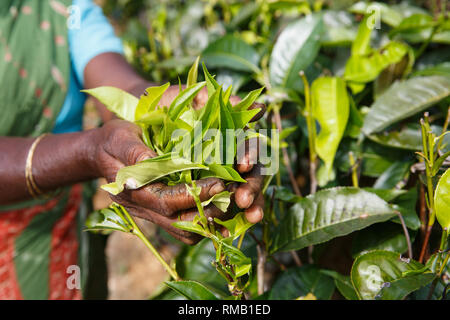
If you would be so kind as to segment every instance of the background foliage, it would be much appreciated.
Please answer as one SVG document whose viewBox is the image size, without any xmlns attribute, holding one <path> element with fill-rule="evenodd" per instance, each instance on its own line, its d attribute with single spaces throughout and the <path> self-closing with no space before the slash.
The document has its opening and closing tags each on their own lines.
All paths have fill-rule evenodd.
<svg viewBox="0 0 450 320">
<path fill-rule="evenodd" d="M 443 299 L 449 281 L 447 232 L 450 210 L 448 195 L 450 181 L 449 172 L 443 175 L 449 164 L 450 135 L 440 135 L 448 131 L 450 92 L 450 27 L 447 1 L 391 1 L 384 3 L 350 1 L 286 1 L 266 0 L 244 1 L 220 0 L 206 1 L 106 0 L 101 4 L 124 40 L 127 58 L 143 76 L 156 83 L 185 83 L 189 68 L 199 55 L 219 83 L 232 86 L 233 94 L 243 97 L 249 92 L 262 86 L 266 88 L 259 100 L 268 106 L 267 115 L 257 123 L 260 128 L 276 128 L 281 131 L 280 168 L 265 191 L 266 205 L 264 222 L 253 227 L 244 240 L 241 249 L 253 262 L 245 298 L 286 299 L 306 298 L 323 299 Z M 181 252 L 176 258 L 176 269 L 180 277 L 191 282 L 172 282 L 153 299 L 191 298 L 225 298 L 228 293 L 225 281 L 216 273 L 211 263 L 215 254 L 211 243 L 204 240 L 192 248 L 179 244 Z M 159 241 L 174 241 L 160 230 Z"/>
</svg>

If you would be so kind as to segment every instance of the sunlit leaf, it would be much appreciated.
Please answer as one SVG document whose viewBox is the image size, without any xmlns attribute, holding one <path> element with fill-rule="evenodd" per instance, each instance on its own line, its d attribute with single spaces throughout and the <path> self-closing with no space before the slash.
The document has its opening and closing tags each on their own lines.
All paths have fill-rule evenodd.
<svg viewBox="0 0 450 320">
<path fill-rule="evenodd" d="M 115 182 L 110 183 L 101 187 L 115 196 L 116 195 L 123 191 L 125 183 L 129 189 L 136 189 L 159 179 L 172 173 L 186 170 L 197 169 L 202 169 L 207 170 L 206 166 L 199 164 L 195 164 L 183 158 L 173 159 L 169 158 L 169 159 L 158 160 L 150 159 L 137 163 L 136 165 L 125 167 L 119 170 L 116 176 Z"/>
<path fill-rule="evenodd" d="M 104 86 L 92 89 L 83 90 L 81 91 L 91 95 L 97 99 L 107 107 L 111 111 L 116 114 L 119 118 L 133 122 L 135 119 L 136 108 L 139 102 L 139 99 L 132 95 L 120 89 L 113 87 Z"/>
<path fill-rule="evenodd" d="M 223 221 L 220 220 L 216 218 L 213 220 L 217 223 L 224 226 L 230 231 L 230 235 L 233 239 L 233 240 L 237 238 L 243 233 L 250 228 L 253 224 L 248 222 L 246 218 L 245 217 L 245 212 L 241 212 L 231 219 Z"/>
<path fill-rule="evenodd" d="M 317 15 L 309 15 L 288 25 L 280 34 L 274 46 L 270 59 L 269 71 L 270 77 L 270 81 L 273 87 L 279 87 L 297 89 L 303 88 L 302 82 L 298 72 L 305 69 L 315 60 L 320 48 L 320 38 L 324 30 L 324 26 L 321 16 Z"/>
<path fill-rule="evenodd" d="M 317 153 L 321 159 L 325 162 L 328 177 L 331 177 L 334 159 L 336 151 L 343 136 L 347 123 L 349 115 L 349 100 L 347 94 L 345 83 L 342 79 L 334 77 L 322 77 L 315 80 L 311 87 L 311 96 L 313 117 L 317 120 L 320 125 L 320 131 L 315 140 L 315 145 Z"/>
<path fill-rule="evenodd" d="M 396 82 L 380 96 L 372 105 L 369 112 L 365 117 L 362 131 L 367 135 L 380 131 L 390 125 L 413 115 L 436 103 L 450 94 L 450 78 L 438 76 L 431 76 L 429 77 L 418 77 L 403 81 Z"/>
<path fill-rule="evenodd" d="M 164 93 L 170 85 L 170 83 L 166 83 L 165 85 L 160 86 L 150 87 L 145 90 L 145 94 L 140 97 L 139 102 L 136 108 L 135 115 L 135 120 L 143 120 L 142 117 L 148 114 L 156 111 L 155 109 L 162 97 Z"/>
<path fill-rule="evenodd" d="M 169 108 L 169 116 L 172 121 L 176 120 L 180 116 L 184 110 L 192 101 L 199 91 L 205 86 L 206 82 L 201 82 L 185 89 L 174 99 Z"/>
<path fill-rule="evenodd" d="M 441 226 L 450 230 L 450 169 L 447 169 L 445 173 L 441 177 L 437 185 L 434 198 L 436 214 L 437 219 Z"/>
<path fill-rule="evenodd" d="M 260 57 L 257 51 L 251 46 L 239 38 L 232 35 L 227 35 L 212 43 L 203 51 L 202 56 L 206 63 L 210 68 L 223 67 L 239 71 L 252 72 L 259 73 L 259 68 L 258 66 Z"/>
<path fill-rule="evenodd" d="M 92 231 L 95 230 L 113 230 L 125 232 L 130 232 L 131 229 L 128 222 L 125 220 L 112 209 L 110 208 L 106 208 L 94 212 L 90 214 L 85 224 L 87 228 L 86 230 Z"/>
</svg>

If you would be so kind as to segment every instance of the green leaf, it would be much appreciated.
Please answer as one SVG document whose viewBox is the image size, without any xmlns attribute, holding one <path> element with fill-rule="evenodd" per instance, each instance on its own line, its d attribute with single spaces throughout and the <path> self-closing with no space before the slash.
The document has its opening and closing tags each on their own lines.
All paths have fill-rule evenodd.
<svg viewBox="0 0 450 320">
<path fill-rule="evenodd" d="M 372 133 L 380 131 L 390 125 L 413 115 L 436 103 L 450 94 L 450 78 L 438 76 L 432 76 L 428 77 L 422 77 L 412 78 L 408 80 L 395 82 L 392 86 L 383 93 L 379 97 L 372 105 L 368 114 L 366 115 L 362 129 L 365 135 L 371 135 Z"/>
<path fill-rule="evenodd" d="M 262 88 L 254 90 L 248 93 L 246 97 L 233 107 L 233 110 L 236 111 L 246 111 L 256 100 L 260 95 L 264 87 L 262 87 Z"/>
<path fill-rule="evenodd" d="M 409 174 L 409 170 L 412 164 L 413 163 L 407 162 L 395 162 L 383 173 L 382 173 L 374 183 L 373 188 L 378 189 L 388 189 L 395 188 L 399 182 L 402 182 Z"/>
<path fill-rule="evenodd" d="M 335 283 L 336 288 L 337 288 L 342 295 L 348 300 L 358 300 L 358 297 L 352 284 L 349 276 L 345 276 L 335 271 L 329 270 L 320 270 L 320 272 L 324 274 L 333 278 Z"/>
<path fill-rule="evenodd" d="M 439 64 L 428 66 L 413 73 L 412 76 L 427 76 L 436 75 L 450 77 L 450 62 L 444 62 Z"/>
<path fill-rule="evenodd" d="M 289 212 L 280 223 L 274 238 L 274 243 L 270 251 L 273 252 L 279 251 L 296 250 L 312 245 L 330 240 L 364 228 L 375 223 L 385 221 L 393 217 L 395 214 L 394 210 L 383 200 L 376 195 L 358 188 L 348 187 L 338 187 L 320 191 L 303 199 L 290 208 Z"/>
<path fill-rule="evenodd" d="M 279 140 L 282 141 L 284 140 L 299 129 L 298 126 L 291 126 L 293 127 L 284 128 L 281 132 L 279 136 Z"/>
<path fill-rule="evenodd" d="M 386 222 L 384 223 L 376 224 L 369 227 L 356 233 L 352 240 L 352 257 L 356 258 L 358 256 L 372 250 L 382 250 L 403 253 L 407 252 L 407 243 L 401 226 L 390 222 Z"/>
<path fill-rule="evenodd" d="M 269 72 L 270 82 L 273 87 L 278 87 L 296 89 L 301 89 L 303 87 L 299 72 L 306 69 L 315 59 L 320 49 L 320 38 L 324 30 L 324 26 L 321 16 L 317 15 L 309 15 L 291 23 L 281 32 L 274 46 L 270 59 Z"/>
<path fill-rule="evenodd" d="M 417 124 L 409 124 L 398 131 L 393 131 L 376 134 L 372 134 L 368 136 L 369 139 L 379 144 L 390 147 L 395 148 L 409 150 L 418 151 L 422 150 L 422 138 L 420 126 Z M 446 134 L 443 138 L 442 151 L 446 152 L 450 151 L 450 135 Z M 442 127 L 433 125 L 431 128 L 434 133 L 438 135 L 442 132 Z"/>
<path fill-rule="evenodd" d="M 161 125 L 163 124 L 167 116 L 166 112 L 162 109 L 158 109 L 146 113 L 141 115 L 142 114 L 135 114 L 138 116 L 136 122 L 138 124 L 143 124 L 148 126 Z"/>
<path fill-rule="evenodd" d="M 226 241 L 217 239 L 216 241 L 220 243 L 222 247 L 222 252 L 226 255 L 229 260 L 229 263 L 241 266 L 245 266 L 246 265 L 251 264 L 251 259 L 245 255 L 242 251 L 235 247 L 225 242 Z"/>
<path fill-rule="evenodd" d="M 92 212 L 88 217 L 85 224 L 87 228 L 86 230 L 92 231 L 95 230 L 112 230 L 126 232 L 126 233 L 130 232 L 130 228 L 129 223 L 120 216 L 113 210 L 110 208 L 106 208 L 96 211 Z"/>
<path fill-rule="evenodd" d="M 344 76 L 345 80 L 360 83 L 366 83 L 372 81 L 387 67 L 392 64 L 398 63 L 408 52 L 408 47 L 403 43 L 391 41 L 384 47 L 378 50 L 372 51 L 364 55 L 352 55 L 346 64 Z"/>
<path fill-rule="evenodd" d="M 176 269 L 179 275 L 184 279 L 196 280 L 214 289 L 220 293 L 227 290 L 227 285 L 225 281 L 212 264 L 215 256 L 215 249 L 211 240 L 209 239 L 203 239 L 194 246 L 183 246 L 181 251 L 176 258 Z"/>
<path fill-rule="evenodd" d="M 373 50 L 371 50 L 370 41 L 372 30 L 369 26 L 367 21 L 369 17 L 370 16 L 366 15 L 359 25 L 357 34 L 355 39 L 352 44 L 351 48 L 351 52 L 352 56 L 357 55 L 357 56 L 370 54 L 369 53 Z"/>
<path fill-rule="evenodd" d="M 440 179 L 437 185 L 434 197 L 435 207 L 436 213 L 436 217 L 441 226 L 450 230 L 450 169 L 447 169 Z"/>
<path fill-rule="evenodd" d="M 136 108 L 139 102 L 139 100 L 134 96 L 120 89 L 113 87 L 105 86 L 92 89 L 84 90 L 80 90 L 91 95 L 97 99 L 102 103 L 111 111 L 115 114 L 122 119 L 127 120 L 131 122 L 135 121 Z"/>
<path fill-rule="evenodd" d="M 245 213 L 243 212 L 239 212 L 241 213 L 236 214 L 236 216 L 231 219 L 224 221 L 222 221 L 214 217 L 214 221 L 219 224 L 224 226 L 230 231 L 230 235 L 233 239 L 234 240 L 237 238 L 247 230 L 251 227 L 253 226 L 253 224 L 248 222 L 245 217 Z"/>
<path fill-rule="evenodd" d="M 231 193 L 227 191 L 224 191 L 219 193 L 214 195 L 214 196 L 207 200 L 202 202 L 202 206 L 205 207 L 211 203 L 221 210 L 222 212 L 226 212 L 228 208 L 231 201 L 230 199 L 231 195 Z"/>
<path fill-rule="evenodd" d="M 222 85 L 225 90 L 231 87 L 232 94 L 236 95 L 243 86 L 251 80 L 251 76 L 247 73 L 234 71 L 227 69 L 222 69 L 217 71 L 216 76 L 216 81 Z"/>
<path fill-rule="evenodd" d="M 421 224 L 420 220 L 417 215 L 416 211 L 417 193 L 417 189 L 412 187 L 409 191 L 397 189 L 383 189 L 365 188 L 363 189 L 376 194 L 381 198 L 386 201 L 391 203 L 391 207 L 395 210 L 400 212 L 403 218 L 406 225 L 409 229 L 416 230 L 420 228 Z M 400 220 L 396 216 L 392 221 L 396 223 L 401 224 Z"/>
<path fill-rule="evenodd" d="M 141 118 L 158 110 L 155 109 L 162 97 L 164 93 L 170 85 L 170 83 L 166 83 L 165 85 L 159 86 L 150 87 L 145 90 L 145 94 L 140 97 L 135 113 L 135 120 L 144 120 Z"/>
<path fill-rule="evenodd" d="M 369 300 L 377 298 L 401 300 L 407 295 L 432 281 L 435 276 L 431 273 L 425 273 L 412 276 L 402 277 L 403 272 L 422 269 L 423 265 L 413 260 L 401 259 L 400 254 L 388 251 L 376 250 L 364 254 L 356 258 L 351 271 L 351 280 L 356 291 L 360 299 Z"/>
<path fill-rule="evenodd" d="M 220 298 L 217 293 L 215 293 L 200 282 L 188 280 L 184 280 L 180 281 L 166 281 L 165 284 L 172 289 L 181 294 L 190 300 L 217 300 Z"/>
<path fill-rule="evenodd" d="M 179 221 L 172 223 L 173 226 L 179 229 L 194 233 L 199 234 L 205 237 L 207 236 L 207 235 L 203 228 L 198 224 L 192 221 Z"/>
<path fill-rule="evenodd" d="M 202 177 L 202 178 L 211 177 L 215 177 L 220 178 L 227 181 L 233 181 L 237 182 L 246 183 L 246 180 L 245 180 L 240 176 L 238 172 L 229 166 L 226 166 L 218 164 L 210 164 L 208 165 L 209 171 L 204 173 Z"/>
<path fill-rule="evenodd" d="M 206 166 L 199 164 L 195 164 L 186 159 L 182 158 L 172 159 L 170 158 L 161 160 L 157 159 L 150 159 L 140 162 L 135 165 L 122 168 L 118 171 L 115 181 L 106 185 L 103 185 L 102 188 L 112 194 L 115 195 L 123 191 L 125 183 L 129 189 L 136 189 L 159 179 L 170 174 L 186 170 L 197 169 L 202 169 L 207 170 Z"/>
<path fill-rule="evenodd" d="M 198 69 L 200 58 L 200 56 L 198 56 L 194 63 L 189 71 L 187 81 L 186 87 L 190 87 L 196 84 L 197 83 L 198 73 Z"/>
<path fill-rule="evenodd" d="M 321 38 L 321 42 L 323 46 L 348 46 L 353 42 L 357 35 L 358 29 L 354 21 L 355 20 L 353 16 L 347 12 L 343 11 L 325 10 L 322 11 L 323 15 L 323 19 L 325 27 L 325 31 Z"/>
<path fill-rule="evenodd" d="M 435 161 L 432 168 L 432 176 L 435 176 L 439 171 L 441 167 L 444 162 L 445 161 L 446 161 L 449 156 L 450 158 L 450 151 L 448 151 L 438 158 Z"/>
<path fill-rule="evenodd" d="M 172 102 L 169 108 L 169 116 L 172 121 L 175 121 L 183 112 L 185 108 L 189 105 L 200 90 L 205 86 L 206 82 L 200 82 L 183 90 Z"/>
<path fill-rule="evenodd" d="M 374 12 L 375 8 L 379 10 L 379 18 L 385 23 L 389 25 L 394 27 L 400 24 L 403 18 L 402 14 L 395 10 L 390 6 L 384 3 L 380 2 L 370 2 L 360 1 L 352 6 L 349 10 L 350 12 L 362 14 L 364 15 L 370 12 Z"/>
<path fill-rule="evenodd" d="M 202 62 L 202 65 L 206 83 L 207 83 L 208 96 L 211 97 L 214 92 L 218 89 L 220 88 L 220 86 L 214 78 L 208 71 L 204 62 Z"/>
<path fill-rule="evenodd" d="M 234 70 L 256 73 L 260 72 L 258 65 L 260 57 L 257 51 L 243 40 L 232 35 L 227 35 L 212 43 L 203 51 L 202 56 L 208 66 L 215 68 L 228 68 Z"/>
<path fill-rule="evenodd" d="M 320 123 L 320 133 L 316 136 L 315 143 L 317 154 L 325 163 L 328 178 L 332 175 L 333 164 L 335 155 L 340 142 L 343 136 L 347 123 L 349 115 L 349 100 L 347 94 L 345 83 L 342 79 L 334 77 L 322 77 L 315 80 L 311 87 L 311 96 L 313 117 Z"/>
<path fill-rule="evenodd" d="M 402 22 L 394 29 L 389 32 L 389 36 L 399 38 L 412 43 L 418 43 L 427 41 L 433 33 L 433 29 L 437 27 L 437 31 L 431 39 L 431 42 L 443 43 L 450 44 L 450 33 L 446 27 L 446 21 L 439 23 L 439 21 L 435 21 L 431 15 L 428 13 L 416 13 L 402 20 Z"/>
<path fill-rule="evenodd" d="M 321 270 L 314 266 L 310 265 L 305 265 L 301 267 L 290 268 L 280 273 L 280 275 L 273 284 L 268 296 L 268 300 L 282 300 L 295 299 L 302 296 L 306 296 L 308 293 L 312 293 L 318 300 L 329 300 L 334 292 L 334 284 L 333 279 L 322 273 Z"/>
<path fill-rule="evenodd" d="M 417 33 L 422 31 L 425 29 L 429 29 L 436 25 L 436 23 L 431 15 L 425 14 L 416 13 L 402 20 L 400 24 L 389 32 L 389 36 L 392 37 L 400 33 Z"/>
<path fill-rule="evenodd" d="M 244 129 L 253 118 L 254 117 L 261 111 L 261 108 L 255 108 L 255 109 L 237 112 L 231 112 L 230 114 L 233 120 L 235 130 L 236 129 Z"/>
</svg>

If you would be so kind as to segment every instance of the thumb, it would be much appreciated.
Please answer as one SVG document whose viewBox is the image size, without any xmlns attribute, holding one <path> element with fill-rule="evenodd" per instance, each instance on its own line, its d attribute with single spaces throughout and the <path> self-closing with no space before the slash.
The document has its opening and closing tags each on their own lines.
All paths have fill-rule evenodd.
<svg viewBox="0 0 450 320">
<path fill-rule="evenodd" d="M 127 139 L 121 142 L 121 148 L 122 152 L 119 153 L 119 159 L 124 165 L 128 166 L 133 165 L 141 161 L 152 158 L 157 156 L 157 154 L 143 143 L 137 135 L 135 138 Z"/>
</svg>

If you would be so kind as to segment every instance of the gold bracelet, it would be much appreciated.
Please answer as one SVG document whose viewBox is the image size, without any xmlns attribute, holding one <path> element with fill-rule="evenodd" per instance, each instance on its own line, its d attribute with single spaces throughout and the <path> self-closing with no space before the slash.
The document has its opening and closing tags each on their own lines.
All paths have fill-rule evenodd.
<svg viewBox="0 0 450 320">
<path fill-rule="evenodd" d="M 28 190 L 28 191 L 33 198 L 36 198 L 43 193 L 37 185 L 33 177 L 32 170 L 32 162 L 34 153 L 37 146 L 40 141 L 47 135 L 49 134 L 45 133 L 36 138 L 29 150 L 26 161 L 25 174 L 26 182 Z"/>
</svg>

